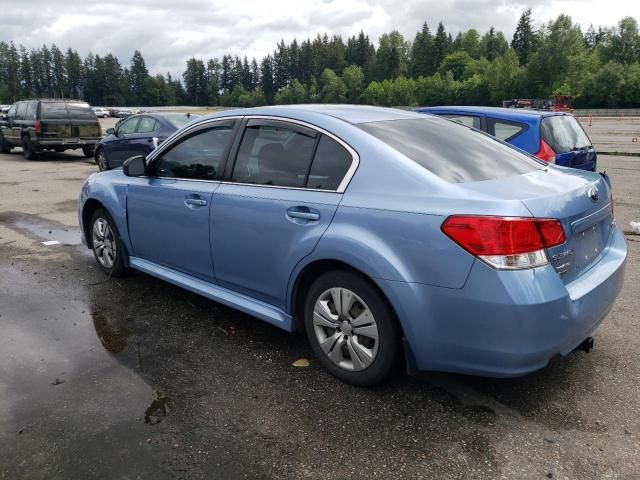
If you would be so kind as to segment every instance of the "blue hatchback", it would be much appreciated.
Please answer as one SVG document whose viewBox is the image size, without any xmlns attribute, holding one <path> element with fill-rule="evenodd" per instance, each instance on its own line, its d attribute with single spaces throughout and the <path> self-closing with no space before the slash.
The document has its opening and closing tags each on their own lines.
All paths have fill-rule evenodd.
<svg viewBox="0 0 640 480">
<path fill-rule="evenodd" d="M 121 121 L 113 128 L 106 129 L 106 135 L 96 146 L 94 155 L 95 161 L 101 171 L 107 170 L 121 166 L 124 160 L 135 155 L 147 155 L 160 143 L 177 130 L 193 120 L 194 116 L 177 113 L 145 113 L 131 116 Z"/>
<path fill-rule="evenodd" d="M 597 154 L 587 135 L 572 114 L 564 112 L 540 111 L 489 107 L 459 106 L 427 107 L 415 109 L 421 113 L 426 113 L 444 117 L 488 133 L 503 141 L 507 142 L 547 162 L 555 163 L 558 165 L 592 171 L 596 171 Z"/>
<path fill-rule="evenodd" d="M 478 131 L 440 118 L 393 109 L 358 106 L 311 105 L 230 110 L 201 118 L 177 132 L 147 156 L 132 157 L 119 169 L 92 174 L 83 186 L 78 210 L 85 243 L 92 248 L 99 267 L 110 276 L 122 275 L 127 269 L 137 269 L 252 315 L 288 331 L 305 331 L 318 362 L 339 378 L 361 386 L 383 381 L 404 359 L 413 369 L 514 377 L 543 367 L 553 358 L 590 344 L 592 334 L 608 313 L 622 287 L 627 247 L 615 222 L 607 177 L 590 172 L 559 168 L 522 153 Z"/>
</svg>

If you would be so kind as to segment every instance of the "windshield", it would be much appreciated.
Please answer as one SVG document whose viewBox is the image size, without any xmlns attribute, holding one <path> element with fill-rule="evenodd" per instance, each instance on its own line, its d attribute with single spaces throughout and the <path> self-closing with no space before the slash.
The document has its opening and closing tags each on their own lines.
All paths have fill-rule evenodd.
<svg viewBox="0 0 640 480">
<path fill-rule="evenodd" d="M 364 123 L 357 126 L 390 146 L 407 157 L 444 180 L 453 183 L 489 180 L 513 176 L 543 169 L 544 165 L 511 147 L 494 139 L 488 135 L 453 122 L 435 118 L 396 120 Z"/>
<path fill-rule="evenodd" d="M 557 153 L 569 152 L 573 150 L 591 146 L 590 140 L 580 125 L 573 116 L 565 115 L 556 115 L 543 118 L 541 125 L 541 135 L 543 140 L 550 145 L 553 150 Z"/>
<path fill-rule="evenodd" d="M 172 114 L 170 115 L 164 115 L 167 120 L 178 129 L 182 127 L 194 119 L 198 117 L 197 115 L 192 115 L 188 117 L 184 114 Z"/>
</svg>

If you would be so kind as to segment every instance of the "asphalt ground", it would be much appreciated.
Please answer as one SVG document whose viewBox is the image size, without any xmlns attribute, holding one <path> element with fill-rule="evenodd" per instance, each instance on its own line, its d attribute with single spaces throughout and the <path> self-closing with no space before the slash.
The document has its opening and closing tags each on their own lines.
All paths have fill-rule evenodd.
<svg viewBox="0 0 640 480">
<path fill-rule="evenodd" d="M 395 478 L 640 479 L 640 350 L 637 343 L 640 324 L 640 236 L 627 234 L 629 253 L 625 287 L 609 317 L 595 334 L 595 348 L 589 355 L 579 351 L 526 378 L 502 380 L 436 373 L 400 377 L 374 389 L 356 388 L 337 381 L 317 364 L 303 336 L 289 333 L 141 273 L 120 279 L 108 279 L 99 271 L 90 252 L 79 244 L 77 198 L 81 184 L 97 167 L 77 153 L 44 155 L 40 161 L 25 161 L 18 150 L 0 156 L 0 479 L 198 479 L 273 478 L 296 479 Z M 640 158 L 601 156 L 599 168 L 606 169 L 612 178 L 618 223 L 627 231 L 630 220 L 640 221 Z M 291 364 L 302 357 L 311 360 L 308 368 L 296 368 Z M 46 246 L 41 242 L 55 239 L 62 244 Z"/>
</svg>

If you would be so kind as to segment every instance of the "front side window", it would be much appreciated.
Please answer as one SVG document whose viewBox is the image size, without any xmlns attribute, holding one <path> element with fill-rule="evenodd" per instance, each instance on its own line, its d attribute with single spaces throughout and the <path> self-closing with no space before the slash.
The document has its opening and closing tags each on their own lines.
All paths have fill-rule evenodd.
<svg viewBox="0 0 640 480">
<path fill-rule="evenodd" d="M 139 123 L 137 127 L 137 133 L 149 133 L 153 132 L 159 128 L 159 123 L 152 117 L 145 116 L 141 118 Z"/>
<path fill-rule="evenodd" d="M 118 134 L 130 134 L 135 132 L 139 119 L 139 117 L 135 117 L 126 120 L 117 127 Z"/>
<path fill-rule="evenodd" d="M 447 182 L 456 183 L 489 180 L 510 177 L 542 169 L 544 165 L 513 148 L 496 141 L 487 134 L 472 129 L 465 129 L 437 118 L 427 118 L 422 119 L 411 119 L 380 121 L 359 124 L 357 126 Z"/>
<path fill-rule="evenodd" d="M 317 132 L 278 125 L 266 124 L 262 125 L 258 124 L 254 125 L 249 124 L 245 130 L 238 152 L 232 176 L 233 182 L 288 187 L 305 187 L 317 139 Z"/>
<path fill-rule="evenodd" d="M 309 189 L 337 190 L 353 161 L 351 153 L 344 147 L 337 142 L 326 135 L 322 135 L 317 148 L 306 185 Z"/>
<path fill-rule="evenodd" d="M 159 177 L 204 180 L 216 180 L 221 178 L 224 166 L 225 153 L 232 138 L 232 125 L 223 125 L 201 130 L 185 138 L 165 152 L 151 164 L 151 176 Z"/>
<path fill-rule="evenodd" d="M 467 115 L 445 115 L 445 118 L 462 124 L 466 126 L 474 128 L 479 129 L 481 128 L 481 124 L 480 117 Z"/>
</svg>

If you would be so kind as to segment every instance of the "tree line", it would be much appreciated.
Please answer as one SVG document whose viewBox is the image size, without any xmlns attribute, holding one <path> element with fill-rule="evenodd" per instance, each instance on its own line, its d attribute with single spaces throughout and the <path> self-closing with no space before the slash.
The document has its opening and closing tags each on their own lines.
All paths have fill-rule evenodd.
<svg viewBox="0 0 640 480">
<path fill-rule="evenodd" d="M 589 27 L 585 32 L 567 15 L 561 15 L 536 29 L 530 8 L 520 16 L 511 42 L 493 28 L 481 35 L 475 28 L 453 35 L 440 22 L 433 33 L 426 21 L 411 42 L 396 30 L 379 36 L 377 47 L 364 31 L 345 40 L 341 36 L 324 34 L 301 41 L 279 42 L 273 52 L 258 60 L 229 54 L 209 59 L 190 58 L 181 79 L 159 74 L 150 75 L 141 52 L 136 50 L 126 67 L 113 55 L 88 54 L 83 60 L 72 47 L 63 52 L 55 45 L 28 50 L 11 42 L 0 42 L 0 102 L 7 103 L 23 98 L 46 97 L 82 98 L 94 105 L 132 105 L 255 106 L 271 104 L 320 103 L 359 103 L 388 106 L 438 105 L 447 104 L 501 105 L 503 98 L 548 98 L 553 95 L 573 95 L 575 107 L 640 107 L 640 35 L 637 21 L 631 17 L 622 18 L 615 27 Z"/>
</svg>

